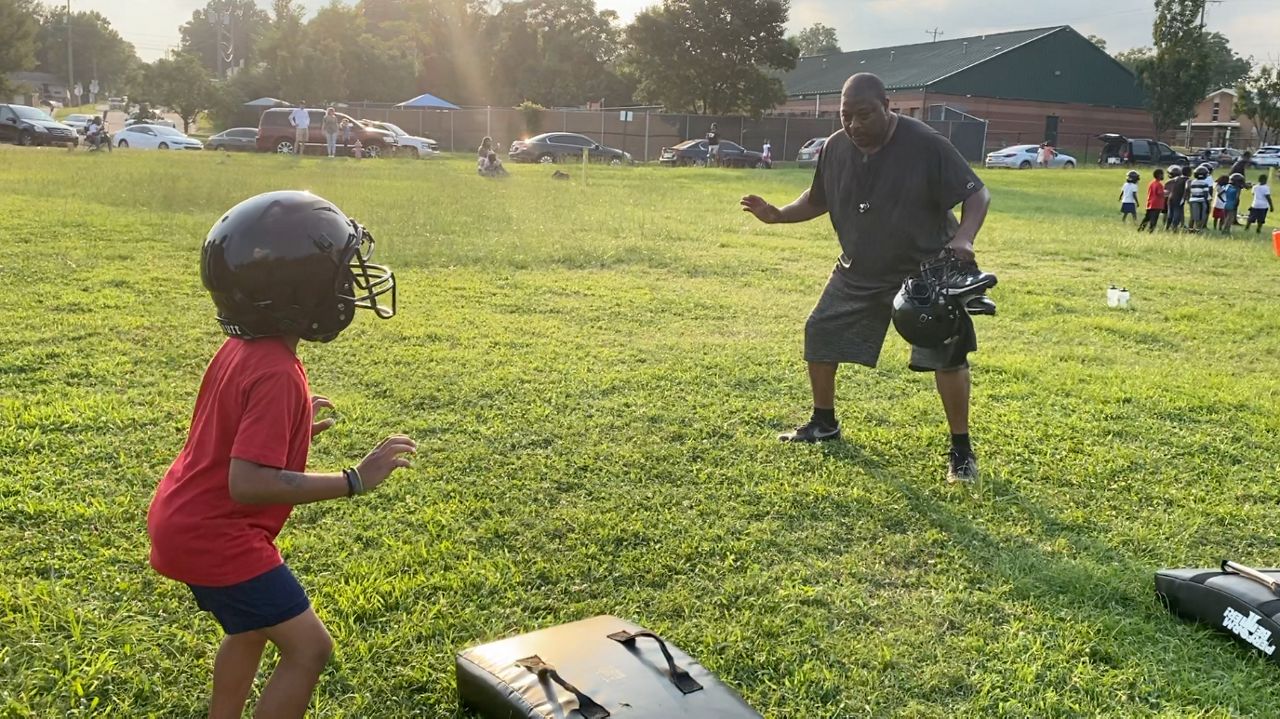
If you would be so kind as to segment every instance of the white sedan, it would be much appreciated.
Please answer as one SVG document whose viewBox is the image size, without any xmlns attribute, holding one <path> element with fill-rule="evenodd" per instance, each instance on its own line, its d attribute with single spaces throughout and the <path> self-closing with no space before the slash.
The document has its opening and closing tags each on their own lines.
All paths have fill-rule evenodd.
<svg viewBox="0 0 1280 719">
<path fill-rule="evenodd" d="M 184 149 L 199 150 L 203 149 L 203 145 L 200 141 L 190 137 L 175 129 L 161 126 L 142 124 L 137 124 L 125 128 L 115 133 L 112 140 L 117 148 L 162 149 Z"/>
<path fill-rule="evenodd" d="M 1263 146 L 1254 153 L 1251 159 L 1251 166 L 1255 168 L 1280 168 L 1280 146 Z"/>
<path fill-rule="evenodd" d="M 996 168 L 1031 169 L 1038 166 L 1038 154 L 1040 149 L 1038 145 L 1016 145 L 987 154 L 985 168 Z M 1076 158 L 1054 150 L 1049 168 L 1074 169 L 1077 163 Z"/>
<path fill-rule="evenodd" d="M 85 135 L 88 123 L 93 119 L 93 115 L 83 114 L 71 114 L 59 121 L 71 127 L 76 130 L 79 135 Z"/>
<path fill-rule="evenodd" d="M 439 154 L 438 145 L 435 141 L 428 138 L 409 135 L 406 131 L 393 123 L 380 121 L 360 120 L 363 124 L 391 132 L 396 138 L 395 155 L 400 156 L 406 156 L 412 158 L 428 158 Z"/>
</svg>

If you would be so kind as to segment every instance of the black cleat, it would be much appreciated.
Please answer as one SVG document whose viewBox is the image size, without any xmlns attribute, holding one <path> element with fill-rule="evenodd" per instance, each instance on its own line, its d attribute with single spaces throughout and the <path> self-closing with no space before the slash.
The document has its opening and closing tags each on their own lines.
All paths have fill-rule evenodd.
<svg viewBox="0 0 1280 719">
<path fill-rule="evenodd" d="M 977 458 L 972 452 L 964 453 L 952 450 L 949 454 L 949 465 L 946 482 L 950 484 L 962 483 L 971 484 L 977 482 L 979 478 L 979 474 Z"/>
<path fill-rule="evenodd" d="M 780 434 L 778 439 L 783 442 L 813 443 L 837 440 L 842 436 L 838 421 L 835 425 L 828 425 L 811 419 L 809 422 L 790 432 Z"/>
<path fill-rule="evenodd" d="M 945 293 L 952 296 L 960 296 L 984 292 L 996 286 L 998 278 L 994 274 L 982 272 L 973 260 L 958 260 L 949 267 L 945 277 Z"/>
<path fill-rule="evenodd" d="M 998 313 L 996 303 L 984 294 L 978 294 L 961 298 L 962 305 L 968 314 L 974 316 L 994 316 Z"/>
</svg>

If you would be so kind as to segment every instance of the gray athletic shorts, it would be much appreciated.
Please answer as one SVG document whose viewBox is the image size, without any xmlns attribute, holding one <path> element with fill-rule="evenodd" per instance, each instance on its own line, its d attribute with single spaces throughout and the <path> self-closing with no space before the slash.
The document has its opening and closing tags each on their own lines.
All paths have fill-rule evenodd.
<svg viewBox="0 0 1280 719">
<path fill-rule="evenodd" d="M 900 287 L 874 288 L 860 283 L 852 271 L 837 263 L 821 296 L 806 322 L 805 331 L 805 361 L 812 362 L 851 363 L 872 367 L 876 366 L 891 319 L 892 303 Z M 941 348 L 924 348 L 912 346 L 909 367 L 916 371 L 958 370 L 968 366 L 967 354 L 977 350 L 976 336 L 971 319 L 966 313 L 962 318 L 961 336 L 951 344 Z"/>
</svg>

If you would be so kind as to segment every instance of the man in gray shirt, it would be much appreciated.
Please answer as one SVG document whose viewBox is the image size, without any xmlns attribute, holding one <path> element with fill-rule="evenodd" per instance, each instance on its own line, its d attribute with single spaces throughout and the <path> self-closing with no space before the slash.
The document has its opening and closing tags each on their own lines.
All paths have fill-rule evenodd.
<svg viewBox="0 0 1280 719">
<path fill-rule="evenodd" d="M 987 213 L 991 195 L 951 143 L 920 121 L 891 112 L 883 84 L 877 76 L 865 72 L 849 78 L 842 91 L 841 130 L 832 135 L 823 147 L 811 187 L 790 204 L 779 208 L 752 194 L 741 199 L 742 208 L 767 224 L 804 222 L 829 214 L 843 251 L 805 327 L 805 353 L 813 396 L 813 415 L 808 423 L 779 437 L 786 442 L 814 442 L 838 439 L 841 433 L 834 409 L 836 373 L 841 362 L 875 367 L 891 318 L 893 299 L 905 277 L 915 272 L 923 260 L 952 253 L 960 262 L 947 284 L 956 295 L 980 288 L 991 277 L 979 272 L 973 261 L 973 244 Z M 977 460 L 968 437 L 970 378 L 967 354 L 977 349 L 972 321 L 964 314 L 959 339 L 941 348 L 912 347 L 910 366 L 915 371 L 933 372 L 951 432 L 948 482 L 973 482 L 978 476 Z M 951 209 L 962 204 L 962 220 L 958 223 Z"/>
</svg>

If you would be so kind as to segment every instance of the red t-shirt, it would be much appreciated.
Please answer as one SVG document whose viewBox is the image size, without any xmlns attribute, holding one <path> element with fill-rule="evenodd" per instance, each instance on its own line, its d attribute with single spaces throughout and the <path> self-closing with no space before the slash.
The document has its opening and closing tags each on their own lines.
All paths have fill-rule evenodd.
<svg viewBox="0 0 1280 719">
<path fill-rule="evenodd" d="M 1166 206 L 1164 185 L 1158 180 L 1153 179 L 1148 187 L 1148 192 L 1147 209 L 1152 210 L 1163 210 Z"/>
<path fill-rule="evenodd" d="M 306 372 L 292 350 L 279 338 L 246 339 L 227 339 L 212 360 L 202 380 L 187 442 L 158 486 L 148 514 L 148 531 L 152 540 L 150 563 L 160 574 L 185 583 L 203 586 L 227 586 L 248 580 L 280 565 L 283 560 L 273 542 L 291 512 L 292 505 L 247 505 L 234 501 L 229 494 L 229 468 L 232 457 L 290 471 L 305 471 L 309 447 L 312 416 Z"/>
</svg>

